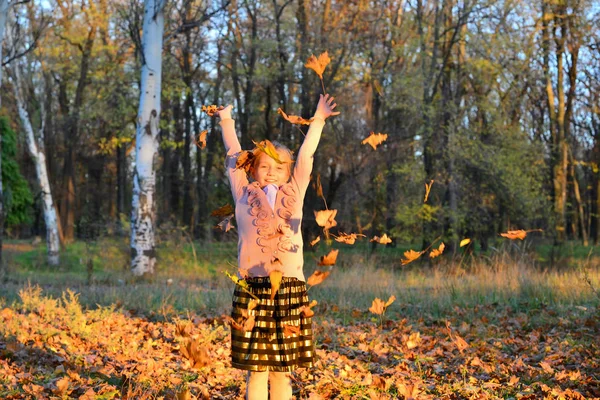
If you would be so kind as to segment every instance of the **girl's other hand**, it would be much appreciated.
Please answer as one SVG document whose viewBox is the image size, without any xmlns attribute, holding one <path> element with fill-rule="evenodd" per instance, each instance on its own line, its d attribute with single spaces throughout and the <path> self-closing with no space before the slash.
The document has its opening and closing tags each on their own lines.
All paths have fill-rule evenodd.
<svg viewBox="0 0 600 400">
<path fill-rule="evenodd" d="M 225 108 L 219 111 L 217 111 L 217 115 L 219 116 L 221 120 L 227 119 L 231 119 L 231 115 L 232 105 L 227 105 Z"/>
<path fill-rule="evenodd" d="M 334 101 L 334 97 L 329 97 L 329 94 L 325 94 L 324 96 L 321 94 L 314 116 L 316 118 L 320 118 L 324 120 L 330 116 L 340 115 L 340 112 L 335 112 L 333 111 L 337 105 Z"/>
</svg>

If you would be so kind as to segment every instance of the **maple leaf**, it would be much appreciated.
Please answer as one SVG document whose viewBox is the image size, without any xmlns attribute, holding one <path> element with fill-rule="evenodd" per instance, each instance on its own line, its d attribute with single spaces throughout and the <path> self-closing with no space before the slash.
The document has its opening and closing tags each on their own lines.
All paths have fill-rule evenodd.
<svg viewBox="0 0 600 400">
<path fill-rule="evenodd" d="M 214 210 L 210 213 L 211 216 L 216 217 L 223 217 L 228 216 L 234 213 L 234 209 L 232 205 L 228 204 L 225 204 L 225 205 L 218 208 Z"/>
<path fill-rule="evenodd" d="M 376 150 L 377 146 L 387 140 L 388 135 L 386 134 L 379 133 L 375 134 L 374 132 L 371 132 L 370 135 L 361 142 L 364 146 L 364 144 L 368 144 L 374 149 L 372 150 Z"/>
<path fill-rule="evenodd" d="M 319 303 L 315 300 L 313 300 L 307 305 L 303 306 L 299 308 L 300 313 L 305 317 L 308 318 L 314 316 L 314 311 L 311 309 Z"/>
<path fill-rule="evenodd" d="M 323 271 L 316 270 L 307 280 L 307 284 L 311 286 L 313 286 L 317 285 L 321 283 L 329 276 L 330 272 L 328 271 L 323 272 Z"/>
<path fill-rule="evenodd" d="M 69 387 L 70 381 L 69 377 L 65 376 L 64 377 L 55 382 L 56 386 L 56 389 L 52 392 L 56 395 L 61 396 L 66 395 Z"/>
<path fill-rule="evenodd" d="M 258 142 L 253 141 L 254 144 L 258 149 L 266 154 L 274 160 L 279 164 L 282 164 L 283 162 L 280 158 L 278 153 L 275 147 L 271 141 L 267 140 L 263 140 L 263 141 L 256 143 Z"/>
<path fill-rule="evenodd" d="M 201 108 L 201 111 L 206 113 L 208 116 L 213 117 L 216 113 L 217 112 L 222 110 L 225 108 L 222 106 L 211 105 L 207 106 L 203 105 Z"/>
<path fill-rule="evenodd" d="M 322 81 L 324 71 L 327 66 L 331 61 L 331 59 L 328 55 L 328 51 L 324 51 L 326 52 L 321 53 L 318 58 L 314 56 L 314 54 L 310 56 L 305 65 L 305 67 L 313 70 L 319 77 Z"/>
<path fill-rule="evenodd" d="M 206 130 L 204 130 L 198 134 L 195 139 L 195 143 L 201 150 L 205 148 L 207 143 L 206 142 L 206 138 L 208 131 Z"/>
<path fill-rule="evenodd" d="M 405 252 L 404 251 L 404 255 L 405 259 L 401 259 L 402 265 L 406 265 L 414 261 L 420 257 L 424 252 L 425 251 L 418 252 L 411 249 Z"/>
<path fill-rule="evenodd" d="M 254 157 L 255 159 L 254 153 L 250 151 L 242 150 L 239 154 L 236 161 L 236 169 L 243 169 L 247 172 L 250 170 L 254 162 Z"/>
<path fill-rule="evenodd" d="M 527 233 L 525 230 L 510 230 L 505 233 L 501 233 L 500 235 L 509 239 L 513 240 L 518 239 L 522 240 L 526 237 Z"/>
<path fill-rule="evenodd" d="M 202 368 L 210 363 L 210 359 L 208 351 L 205 347 L 201 346 L 197 339 L 186 338 L 180 351 L 184 358 L 189 360 L 192 368 Z"/>
<path fill-rule="evenodd" d="M 281 115 L 284 119 L 293 124 L 302 125 L 310 125 L 314 119 L 315 118 L 305 119 L 299 116 L 291 115 L 286 114 L 281 108 L 277 108 L 277 113 Z"/>
<path fill-rule="evenodd" d="M 461 240 L 459 246 L 460 247 L 462 247 L 470 243 L 472 241 L 468 238 L 464 238 L 466 239 Z"/>
<path fill-rule="evenodd" d="M 176 321 L 176 333 L 177 335 L 185 338 L 185 337 L 189 337 L 191 336 L 192 324 L 189 323 L 189 321 Z"/>
<path fill-rule="evenodd" d="M 313 246 L 319 242 L 320 240 L 320 236 L 317 236 L 314 240 L 310 242 L 310 245 Z"/>
<path fill-rule="evenodd" d="M 335 265 L 336 260 L 339 252 L 340 251 L 336 249 L 332 249 L 327 255 L 321 257 L 320 260 L 317 265 L 320 266 L 330 266 Z"/>
<path fill-rule="evenodd" d="M 408 337 L 406 341 L 406 345 L 408 349 L 412 349 L 418 347 L 421 342 L 420 332 L 417 332 L 413 333 Z"/>
<path fill-rule="evenodd" d="M 433 249 L 430 253 L 429 257 L 433 259 L 441 255 L 443 252 L 445 248 L 445 244 L 442 242 L 437 249 Z"/>
<path fill-rule="evenodd" d="M 387 302 L 383 302 L 381 299 L 377 298 L 373 299 L 372 306 L 368 309 L 373 313 L 378 315 L 382 315 L 389 306 L 390 305 L 395 301 L 396 298 L 393 294 L 388 300 Z"/>
<path fill-rule="evenodd" d="M 219 228 L 225 232 L 227 232 L 234 227 L 233 226 L 231 222 L 231 221 L 234 216 L 234 214 L 231 214 L 220 222 L 217 226 Z"/>
<path fill-rule="evenodd" d="M 391 238 L 388 237 L 387 234 L 384 233 L 381 237 L 375 236 L 369 241 L 372 242 L 376 242 L 382 244 L 388 244 L 392 242 Z"/>
<path fill-rule="evenodd" d="M 273 270 L 269 275 L 271 286 L 271 295 L 270 299 L 273 301 L 279 289 L 282 280 L 283 274 L 282 272 L 278 270 Z"/>
<path fill-rule="evenodd" d="M 298 326 L 287 324 L 286 324 L 282 327 L 284 327 L 284 336 L 286 337 L 290 337 L 294 335 L 299 335 L 300 333 L 300 327 Z"/>
<path fill-rule="evenodd" d="M 427 202 L 430 192 L 432 186 L 434 182 L 434 180 L 431 180 L 429 184 L 425 183 L 425 190 L 426 190 L 424 199 L 424 203 Z"/>
<path fill-rule="evenodd" d="M 337 226 L 337 222 L 335 221 L 335 217 L 337 213 L 337 210 L 321 210 L 319 211 L 314 211 L 316 223 L 324 228 L 324 230 L 328 230 L 333 227 Z"/>
<path fill-rule="evenodd" d="M 335 240 L 338 242 L 347 244 L 351 245 L 354 244 L 358 236 L 362 236 L 364 237 L 365 235 L 353 233 L 349 234 L 343 233 L 339 233 L 339 236 L 335 237 Z"/>
</svg>

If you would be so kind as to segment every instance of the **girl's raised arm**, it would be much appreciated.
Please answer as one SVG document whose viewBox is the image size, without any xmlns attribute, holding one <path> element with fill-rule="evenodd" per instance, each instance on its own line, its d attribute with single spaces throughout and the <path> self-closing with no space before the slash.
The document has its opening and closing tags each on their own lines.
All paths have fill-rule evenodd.
<svg viewBox="0 0 600 400">
<path fill-rule="evenodd" d="M 229 105 L 222 110 L 218 112 L 218 114 L 221 120 L 220 125 L 222 129 L 222 136 L 226 152 L 225 165 L 226 171 L 230 184 L 232 193 L 234 200 L 238 199 L 242 192 L 242 188 L 249 183 L 246 173 L 244 169 L 236 169 L 236 163 L 241 151 L 241 147 L 235 129 L 235 122 L 231 117 L 231 112 L 232 106 Z"/>
</svg>

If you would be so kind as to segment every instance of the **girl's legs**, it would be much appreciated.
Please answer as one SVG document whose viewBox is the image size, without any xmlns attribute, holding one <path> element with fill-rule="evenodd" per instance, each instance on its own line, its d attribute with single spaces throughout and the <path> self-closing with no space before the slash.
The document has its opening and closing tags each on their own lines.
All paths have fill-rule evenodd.
<svg viewBox="0 0 600 400">
<path fill-rule="evenodd" d="M 272 371 L 269 373 L 270 385 L 270 400 L 290 400 L 292 397 L 292 388 L 290 376 L 288 372 L 276 372 Z"/>
<path fill-rule="evenodd" d="M 247 377 L 247 381 L 246 400 L 268 400 L 268 383 L 269 371 L 248 371 Z"/>
</svg>

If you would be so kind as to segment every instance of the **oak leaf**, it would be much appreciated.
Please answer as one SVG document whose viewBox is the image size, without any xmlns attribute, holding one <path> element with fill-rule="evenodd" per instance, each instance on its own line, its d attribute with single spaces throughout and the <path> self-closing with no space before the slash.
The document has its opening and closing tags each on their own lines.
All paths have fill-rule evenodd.
<svg viewBox="0 0 600 400">
<path fill-rule="evenodd" d="M 316 270 L 307 280 L 307 284 L 311 286 L 313 286 L 317 285 L 321 283 L 329 276 L 330 272 L 328 271 L 323 272 L 323 271 Z"/>
<path fill-rule="evenodd" d="M 338 249 L 332 249 L 327 255 L 323 256 L 321 256 L 320 261 L 316 264 L 319 266 L 330 266 L 335 265 L 336 261 L 339 251 Z"/>
<path fill-rule="evenodd" d="M 505 233 L 501 233 L 500 235 L 509 239 L 513 240 L 518 239 L 522 240 L 526 237 L 527 233 L 525 230 L 510 230 Z"/>
<path fill-rule="evenodd" d="M 319 211 L 314 211 L 316 223 L 324 228 L 324 230 L 328 230 L 333 227 L 337 226 L 337 222 L 335 221 L 335 217 L 337 213 L 337 210 L 321 210 Z"/>
<path fill-rule="evenodd" d="M 386 134 L 379 133 L 375 134 L 374 132 L 371 132 L 370 135 L 361 142 L 364 146 L 364 144 L 368 144 L 374 149 L 372 150 L 376 150 L 377 146 L 387 140 L 388 135 Z"/>
<path fill-rule="evenodd" d="M 442 242 L 437 249 L 433 249 L 430 253 L 429 257 L 433 259 L 441 255 L 443 252 L 445 248 L 445 244 Z"/>
<path fill-rule="evenodd" d="M 387 234 L 384 233 L 381 237 L 375 236 L 369 241 L 372 242 L 376 242 L 382 244 L 388 244 L 392 242 L 391 238 L 388 237 Z"/>
<path fill-rule="evenodd" d="M 405 259 L 401 259 L 402 265 L 406 265 L 413 261 L 414 261 L 420 257 L 424 252 L 425 251 L 418 252 L 411 249 L 405 252 L 404 251 L 404 255 Z"/>
<path fill-rule="evenodd" d="M 225 205 L 218 208 L 212 211 L 211 211 L 210 215 L 214 217 L 223 217 L 228 216 L 234 213 L 234 209 L 232 205 L 228 204 L 225 204 Z"/>
<path fill-rule="evenodd" d="M 310 56 L 305 65 L 305 67 L 313 70 L 319 77 L 322 81 L 324 71 L 327 66 L 331 61 L 331 59 L 328 55 L 328 51 L 324 51 L 326 52 L 321 53 L 318 58 L 313 55 Z"/>
<path fill-rule="evenodd" d="M 302 125 L 310 125 L 312 122 L 314 118 L 308 119 L 308 120 L 303 118 L 299 116 L 291 115 L 286 114 L 281 108 L 277 108 L 277 113 L 281 115 L 284 119 L 293 124 Z"/>
<path fill-rule="evenodd" d="M 273 270 L 275 271 L 270 272 L 269 276 L 271 285 L 271 294 L 270 299 L 273 300 L 278 291 L 283 277 L 283 273 L 282 272 L 278 270 Z"/>
</svg>

